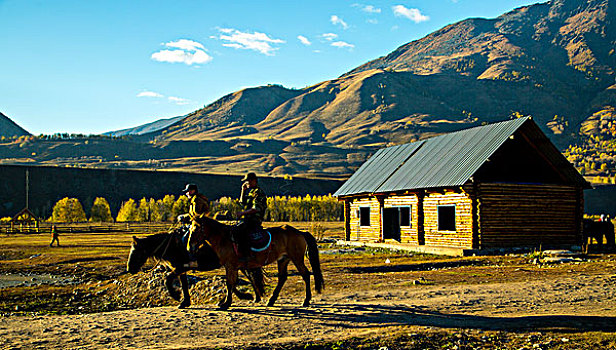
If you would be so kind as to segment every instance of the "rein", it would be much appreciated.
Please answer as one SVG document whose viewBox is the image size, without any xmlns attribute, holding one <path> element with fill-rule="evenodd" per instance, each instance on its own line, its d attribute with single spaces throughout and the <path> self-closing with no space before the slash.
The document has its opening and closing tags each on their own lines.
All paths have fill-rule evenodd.
<svg viewBox="0 0 616 350">
<path fill-rule="evenodd" d="M 164 241 L 159 244 L 152 252 L 152 256 L 156 262 L 155 266 L 148 270 L 147 273 L 151 272 L 157 268 L 160 264 L 164 257 L 169 247 L 171 240 L 173 237 L 173 235 L 169 233 L 168 235 L 169 235 L 168 239 L 166 241 L 166 245 L 164 250 L 160 257 L 160 259 L 153 255 L 162 247 L 165 242 Z"/>
</svg>

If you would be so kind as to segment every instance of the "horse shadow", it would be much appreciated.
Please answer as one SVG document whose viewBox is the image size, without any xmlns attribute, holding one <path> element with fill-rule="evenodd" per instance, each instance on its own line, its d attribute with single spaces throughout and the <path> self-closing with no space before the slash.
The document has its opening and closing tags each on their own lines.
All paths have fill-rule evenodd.
<svg viewBox="0 0 616 350">
<path fill-rule="evenodd" d="M 559 332 L 563 333 L 600 331 L 605 332 L 616 332 L 616 317 L 602 316 L 555 315 L 533 316 L 487 316 L 439 312 L 420 307 L 370 304 L 316 304 L 308 308 L 300 308 L 289 306 L 285 306 L 273 308 L 254 308 L 236 307 L 224 312 L 275 317 L 292 320 L 300 318 L 316 320 L 323 324 L 338 327 L 351 329 L 399 326 L 428 326 L 442 328 L 463 328 L 484 330 L 517 332 L 540 331 Z"/>
</svg>

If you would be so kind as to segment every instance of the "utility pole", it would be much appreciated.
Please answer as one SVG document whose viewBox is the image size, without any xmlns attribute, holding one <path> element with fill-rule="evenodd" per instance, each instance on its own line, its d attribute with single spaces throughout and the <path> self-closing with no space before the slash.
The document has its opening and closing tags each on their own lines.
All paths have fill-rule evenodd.
<svg viewBox="0 0 616 350">
<path fill-rule="evenodd" d="M 25 207 L 28 208 L 29 208 L 29 171 L 30 170 L 26 169 L 26 180 L 25 184 L 26 198 L 26 203 Z"/>
</svg>

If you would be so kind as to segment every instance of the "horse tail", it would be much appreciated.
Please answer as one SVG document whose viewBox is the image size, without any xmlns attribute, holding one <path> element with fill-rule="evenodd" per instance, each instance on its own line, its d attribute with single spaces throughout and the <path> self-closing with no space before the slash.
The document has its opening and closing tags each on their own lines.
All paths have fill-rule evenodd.
<svg viewBox="0 0 616 350">
<path fill-rule="evenodd" d="M 324 281 L 320 264 L 319 254 L 317 242 L 314 236 L 308 232 L 298 231 L 300 230 L 294 229 L 303 236 L 307 244 L 308 250 L 308 256 L 313 272 L 315 283 L 315 289 L 319 294 L 324 288 Z"/>
</svg>

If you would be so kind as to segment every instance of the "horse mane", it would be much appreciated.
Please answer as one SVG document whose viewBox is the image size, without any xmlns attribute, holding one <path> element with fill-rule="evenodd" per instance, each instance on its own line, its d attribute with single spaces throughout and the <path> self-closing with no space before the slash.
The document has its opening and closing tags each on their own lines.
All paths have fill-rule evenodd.
<svg viewBox="0 0 616 350">
<path fill-rule="evenodd" d="M 139 239 L 139 245 L 143 246 L 144 251 L 146 251 L 148 255 L 152 256 L 156 256 L 162 254 L 162 249 L 158 249 L 157 251 L 153 252 L 157 247 L 167 239 L 173 239 L 169 236 L 173 234 L 172 232 L 167 232 L 163 233 L 157 233 L 146 236 Z M 170 245 L 173 242 L 169 242 Z"/>
</svg>

